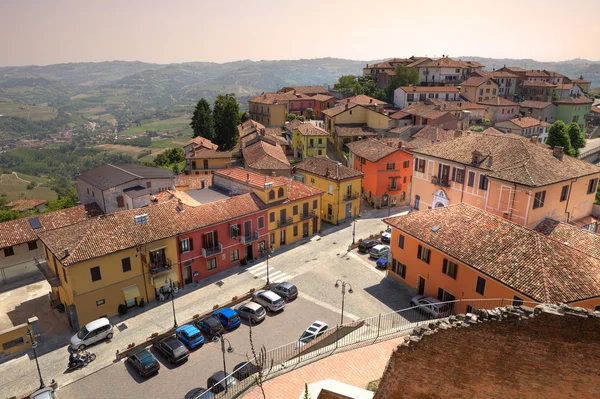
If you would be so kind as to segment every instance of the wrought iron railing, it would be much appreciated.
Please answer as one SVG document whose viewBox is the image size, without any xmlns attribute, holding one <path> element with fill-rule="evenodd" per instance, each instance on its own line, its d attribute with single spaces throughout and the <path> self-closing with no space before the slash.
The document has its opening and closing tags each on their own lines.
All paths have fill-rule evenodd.
<svg viewBox="0 0 600 399">
<path fill-rule="evenodd" d="M 221 243 L 217 243 L 215 246 L 207 248 L 202 248 L 202 256 L 205 257 L 211 256 L 222 252 L 222 245 Z"/>
<path fill-rule="evenodd" d="M 253 232 L 248 235 L 241 236 L 241 243 L 243 244 L 247 244 L 255 241 L 258 240 L 259 236 L 259 232 L 258 231 L 254 231 L 256 232 Z"/>
<path fill-rule="evenodd" d="M 311 211 L 307 212 L 303 212 L 301 215 L 301 219 L 304 220 L 309 219 L 315 217 L 315 211 Z"/>
<path fill-rule="evenodd" d="M 278 227 L 282 227 L 287 226 L 293 224 L 293 218 L 291 217 L 287 217 L 289 218 L 282 219 L 277 222 Z"/>
</svg>

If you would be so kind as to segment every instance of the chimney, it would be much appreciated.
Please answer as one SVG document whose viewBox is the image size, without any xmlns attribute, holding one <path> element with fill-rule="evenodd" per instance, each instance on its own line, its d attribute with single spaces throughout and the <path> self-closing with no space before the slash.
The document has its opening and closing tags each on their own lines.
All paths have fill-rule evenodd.
<svg viewBox="0 0 600 399">
<path fill-rule="evenodd" d="M 559 160 L 561 160 L 562 162 L 564 155 L 564 148 L 560 146 L 556 146 L 553 150 L 553 156 Z"/>
<path fill-rule="evenodd" d="M 480 163 L 482 158 L 482 154 L 478 151 L 476 150 L 472 152 L 472 163 L 476 165 Z"/>
<path fill-rule="evenodd" d="M 521 116 L 519 113 L 518 120 L 520 121 L 521 120 Z"/>
<path fill-rule="evenodd" d="M 369 103 L 372 103 L 372 100 L 374 99 L 370 98 Z"/>
<path fill-rule="evenodd" d="M 69 255 L 69 248 L 65 248 L 64 251 L 64 258 L 68 257 Z"/>
<path fill-rule="evenodd" d="M 402 142 L 400 141 L 398 141 L 397 148 L 401 149 L 402 147 Z"/>
<path fill-rule="evenodd" d="M 345 109 L 348 109 L 348 103 L 345 104 Z"/>
<path fill-rule="evenodd" d="M 247 173 L 246 179 L 246 183 L 249 183 L 250 177 L 249 173 Z"/>
<path fill-rule="evenodd" d="M 538 136 L 534 135 L 535 136 L 531 136 L 530 141 L 531 143 L 536 144 L 537 144 L 538 140 Z"/>
<path fill-rule="evenodd" d="M 488 156 L 488 160 L 487 165 L 488 167 L 492 167 L 493 163 L 493 157 L 491 153 L 489 153 Z"/>
</svg>

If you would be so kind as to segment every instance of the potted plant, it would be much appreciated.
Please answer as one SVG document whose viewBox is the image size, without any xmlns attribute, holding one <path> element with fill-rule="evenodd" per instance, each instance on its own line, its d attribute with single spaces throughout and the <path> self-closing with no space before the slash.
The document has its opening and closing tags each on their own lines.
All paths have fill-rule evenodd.
<svg viewBox="0 0 600 399">
<path fill-rule="evenodd" d="M 119 304 L 118 309 L 118 313 L 121 315 L 125 315 L 127 312 L 127 306 L 124 304 Z"/>
</svg>

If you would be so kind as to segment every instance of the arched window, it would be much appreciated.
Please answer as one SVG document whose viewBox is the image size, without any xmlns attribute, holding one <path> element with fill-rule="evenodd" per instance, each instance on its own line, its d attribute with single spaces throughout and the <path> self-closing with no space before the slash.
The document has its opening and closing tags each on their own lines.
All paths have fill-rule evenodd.
<svg viewBox="0 0 600 399">
<path fill-rule="evenodd" d="M 278 198 L 282 198 L 284 195 L 284 190 L 283 188 L 279 188 L 278 193 Z"/>
<path fill-rule="evenodd" d="M 275 194 L 274 190 L 271 190 L 269 193 L 269 200 L 271 200 L 275 199 Z"/>
</svg>

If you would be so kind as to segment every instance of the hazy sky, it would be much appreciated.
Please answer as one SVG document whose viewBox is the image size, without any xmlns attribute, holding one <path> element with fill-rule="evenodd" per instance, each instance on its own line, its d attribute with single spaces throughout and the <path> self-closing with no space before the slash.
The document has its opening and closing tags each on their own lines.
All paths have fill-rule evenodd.
<svg viewBox="0 0 600 399">
<path fill-rule="evenodd" d="M 599 0 L 457 0 L 453 1 L 431 0 L 426 1 L 392 0 L 301 0 L 295 1 L 247 0 L 0 0 L 0 66 L 114 60 L 136 60 L 160 63 L 195 61 L 210 61 L 221 62 L 245 59 L 287 59 L 333 57 L 367 60 L 398 56 L 425 55 L 430 57 L 448 54 L 452 57 L 475 55 L 500 58 L 531 58 L 544 61 L 559 61 L 578 57 L 600 61 L 600 47 L 597 43 L 600 32 L 597 16 L 600 9 Z"/>
</svg>

